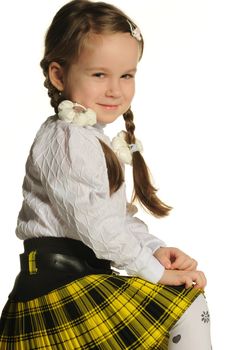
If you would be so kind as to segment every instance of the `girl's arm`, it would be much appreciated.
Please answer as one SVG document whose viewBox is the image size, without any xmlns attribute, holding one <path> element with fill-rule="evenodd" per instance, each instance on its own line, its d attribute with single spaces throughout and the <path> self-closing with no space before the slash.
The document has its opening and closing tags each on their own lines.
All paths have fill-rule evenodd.
<svg viewBox="0 0 233 350">
<path fill-rule="evenodd" d="M 156 251 L 161 247 L 166 247 L 166 243 L 161 240 L 154 235 L 150 234 L 147 225 L 141 220 L 137 217 L 133 215 L 136 214 L 137 210 L 136 206 L 132 205 L 128 205 L 127 207 L 126 224 L 128 229 L 140 243 L 142 246 L 146 246 L 151 249 L 152 253 Z M 163 262 L 161 260 L 160 263 L 164 266 Z"/>
<path fill-rule="evenodd" d="M 125 202 L 125 192 L 124 185 L 110 197 L 109 192 L 109 187 L 106 164 L 100 143 L 91 130 L 63 123 L 63 128 L 57 128 L 49 145 L 35 161 L 41 174 L 41 180 L 55 214 L 64 228 L 64 235 L 71 238 L 79 239 L 93 250 L 98 258 L 111 260 L 116 267 L 126 270 L 129 274 L 138 276 L 155 283 L 160 279 L 164 272 L 164 267 L 153 255 L 151 248 L 141 242 L 127 227 Z"/>
<path fill-rule="evenodd" d="M 185 253 L 178 248 L 170 247 L 166 247 L 165 243 L 153 235 L 148 232 L 148 228 L 146 224 L 138 218 L 133 215 L 137 213 L 136 206 L 129 204 L 127 207 L 127 222 L 128 228 L 132 233 L 141 243 L 143 245 L 145 245 L 150 248 L 153 254 L 166 269 L 179 270 L 184 270 L 195 271 L 197 267 L 197 261 L 190 257 Z"/>
</svg>

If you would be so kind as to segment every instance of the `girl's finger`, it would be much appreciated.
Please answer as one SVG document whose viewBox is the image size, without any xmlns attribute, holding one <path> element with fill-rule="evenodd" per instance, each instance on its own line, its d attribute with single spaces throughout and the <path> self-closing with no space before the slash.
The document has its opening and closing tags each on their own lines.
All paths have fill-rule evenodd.
<svg viewBox="0 0 233 350">
<path fill-rule="evenodd" d="M 190 275 L 189 277 L 188 274 L 185 278 L 185 288 L 189 288 L 192 287 L 193 283 L 193 281 Z"/>
<path fill-rule="evenodd" d="M 201 271 L 196 271 L 195 273 L 194 280 L 195 284 L 195 288 L 199 288 L 204 289 L 204 288 L 206 285 L 206 279 L 204 275 Z"/>
<path fill-rule="evenodd" d="M 197 267 L 197 264 L 196 260 L 195 260 L 190 257 L 186 255 L 185 255 L 178 258 L 177 259 L 172 265 L 172 268 L 175 269 L 190 271 L 195 271 Z"/>
<path fill-rule="evenodd" d="M 186 264 L 187 259 L 185 255 L 181 255 L 183 256 L 179 256 L 172 264 L 172 269 L 176 270 L 177 269 L 181 270 L 182 269 L 181 266 L 185 264 Z"/>
<path fill-rule="evenodd" d="M 182 269 L 189 271 L 196 271 L 197 267 L 198 264 L 197 264 L 196 260 L 189 258 L 191 259 L 187 261 L 185 266 L 184 264 L 182 267 Z"/>
<path fill-rule="evenodd" d="M 202 279 L 203 287 L 203 289 L 206 287 L 207 281 L 205 276 L 203 272 L 201 271 L 199 271 L 200 275 Z"/>
</svg>

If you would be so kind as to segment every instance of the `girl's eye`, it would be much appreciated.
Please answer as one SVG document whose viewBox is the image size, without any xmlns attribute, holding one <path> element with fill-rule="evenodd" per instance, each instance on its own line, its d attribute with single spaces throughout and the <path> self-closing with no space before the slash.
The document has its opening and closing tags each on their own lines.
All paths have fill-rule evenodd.
<svg viewBox="0 0 233 350">
<path fill-rule="evenodd" d="M 105 74 L 101 72 L 98 72 L 93 74 L 94 77 L 102 78 L 106 75 Z"/>
<path fill-rule="evenodd" d="M 127 80 L 130 79 L 134 78 L 135 77 L 131 74 L 126 74 L 122 75 L 122 78 Z"/>
</svg>

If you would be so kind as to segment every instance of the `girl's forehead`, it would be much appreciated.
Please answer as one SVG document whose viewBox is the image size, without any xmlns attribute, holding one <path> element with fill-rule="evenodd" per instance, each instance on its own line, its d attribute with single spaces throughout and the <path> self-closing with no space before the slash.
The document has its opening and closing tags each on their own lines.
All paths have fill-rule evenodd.
<svg viewBox="0 0 233 350">
<path fill-rule="evenodd" d="M 113 63 L 117 61 L 125 62 L 130 61 L 137 63 L 139 59 L 140 53 L 140 48 L 139 44 L 136 39 L 132 37 L 130 33 L 111 33 L 107 34 L 93 34 L 89 35 L 84 44 L 79 54 L 78 61 L 86 62 L 87 63 L 94 60 L 97 61 L 107 61 L 111 60 Z"/>
<path fill-rule="evenodd" d="M 138 49 L 139 45 L 136 39 L 132 37 L 130 33 L 126 33 L 116 32 L 118 33 L 96 34 L 91 34 L 88 36 L 84 46 L 84 48 L 95 50 L 103 50 L 110 51 L 115 48 L 119 51 L 123 48 L 125 49 L 127 47 L 131 50 Z"/>
</svg>

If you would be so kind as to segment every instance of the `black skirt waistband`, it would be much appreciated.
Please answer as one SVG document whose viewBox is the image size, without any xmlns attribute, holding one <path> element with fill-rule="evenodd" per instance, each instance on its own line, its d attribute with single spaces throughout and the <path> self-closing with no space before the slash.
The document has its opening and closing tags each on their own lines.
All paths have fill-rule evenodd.
<svg viewBox="0 0 233 350">
<path fill-rule="evenodd" d="M 110 260 L 98 259 L 92 250 L 80 241 L 67 238 L 44 237 L 38 238 L 28 239 L 24 241 L 25 252 L 20 255 L 21 271 L 16 279 L 14 287 L 9 298 L 19 301 L 26 301 L 41 296 L 78 278 L 93 274 L 112 274 Z"/>
<path fill-rule="evenodd" d="M 103 259 L 98 259 L 95 254 L 94 251 L 87 246 L 82 242 L 78 240 L 68 238 L 46 237 L 36 238 L 28 239 L 24 241 L 24 249 L 26 254 L 28 254 L 32 251 L 36 251 L 38 255 L 43 256 L 53 253 L 58 254 L 62 254 L 73 257 L 73 259 L 83 260 L 89 263 L 92 267 L 99 268 L 110 268 L 110 261 Z"/>
</svg>

